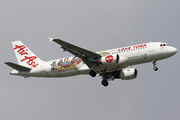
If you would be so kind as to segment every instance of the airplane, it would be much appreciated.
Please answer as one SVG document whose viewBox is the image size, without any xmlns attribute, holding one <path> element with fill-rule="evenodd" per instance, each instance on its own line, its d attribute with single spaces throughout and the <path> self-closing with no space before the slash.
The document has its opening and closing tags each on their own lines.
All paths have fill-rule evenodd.
<svg viewBox="0 0 180 120">
<path fill-rule="evenodd" d="M 162 42 L 152 42 L 140 44 L 119 48 L 118 48 L 96 52 L 91 51 L 77 46 L 62 40 L 58 39 L 48 38 L 52 41 L 60 45 L 63 50 L 69 52 L 74 55 L 72 57 L 62 58 L 54 60 L 47 61 L 43 61 L 39 58 L 29 49 L 20 41 L 16 41 L 12 42 L 12 44 L 18 63 L 18 64 L 10 62 L 6 62 L 4 63 L 16 70 L 11 71 L 9 75 L 14 75 L 23 76 L 24 78 L 31 77 L 52 77 L 50 78 L 59 77 L 66 77 L 84 74 L 94 77 L 98 74 L 102 77 L 102 85 L 106 87 L 109 83 L 109 81 L 113 81 L 114 79 L 131 80 L 137 77 L 138 72 L 136 68 L 129 68 L 129 66 L 145 63 L 152 62 L 154 71 L 158 71 L 158 67 L 156 66 L 156 62 L 163 59 L 168 58 L 172 56 L 177 53 L 177 48 L 170 46 L 166 43 Z"/>
</svg>

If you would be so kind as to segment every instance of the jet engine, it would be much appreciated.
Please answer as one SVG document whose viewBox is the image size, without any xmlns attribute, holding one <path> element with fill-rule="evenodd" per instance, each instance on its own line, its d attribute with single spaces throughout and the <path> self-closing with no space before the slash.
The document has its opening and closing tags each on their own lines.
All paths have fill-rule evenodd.
<svg viewBox="0 0 180 120">
<path fill-rule="evenodd" d="M 112 55 L 109 55 L 102 57 L 100 61 L 98 62 L 101 63 L 103 65 L 107 65 L 118 64 L 119 62 L 119 55 L 114 55 L 116 54 Z"/>
<path fill-rule="evenodd" d="M 138 69 L 132 68 L 125 68 L 127 69 L 122 69 L 120 72 L 120 77 L 122 80 L 126 80 L 135 79 L 136 78 L 138 73 L 137 70 Z"/>
</svg>

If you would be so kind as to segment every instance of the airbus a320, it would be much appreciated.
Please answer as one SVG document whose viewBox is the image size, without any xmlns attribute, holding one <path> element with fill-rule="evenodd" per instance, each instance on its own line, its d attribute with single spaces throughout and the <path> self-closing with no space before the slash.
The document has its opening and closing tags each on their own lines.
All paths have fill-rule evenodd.
<svg viewBox="0 0 180 120">
<path fill-rule="evenodd" d="M 78 75 L 83 74 L 87 74 L 94 77 L 98 74 L 102 77 L 102 82 L 101 82 L 104 87 L 108 86 L 109 82 L 115 79 L 130 80 L 136 78 L 138 73 L 137 69 L 129 67 L 130 66 L 143 63 L 152 62 L 154 71 L 158 71 L 158 67 L 156 66 L 156 62 L 163 59 L 173 56 L 178 50 L 174 47 L 170 46 L 166 43 L 162 42 L 152 42 L 139 44 L 120 48 L 118 48 L 96 52 L 91 51 L 77 46 L 64 41 L 60 39 L 56 39 L 50 38 L 50 40 L 60 45 L 63 50 L 72 53 L 73 55 L 72 57 L 62 58 L 54 60 L 47 61 L 43 61 L 39 58 L 29 49 L 21 41 L 17 41 L 11 42 L 18 62 L 18 64 L 10 62 L 6 62 L 4 63 L 13 68 L 14 70 L 9 73 L 12 75 L 16 75 L 26 77 L 24 78 L 31 77 L 65 77 Z"/>
</svg>

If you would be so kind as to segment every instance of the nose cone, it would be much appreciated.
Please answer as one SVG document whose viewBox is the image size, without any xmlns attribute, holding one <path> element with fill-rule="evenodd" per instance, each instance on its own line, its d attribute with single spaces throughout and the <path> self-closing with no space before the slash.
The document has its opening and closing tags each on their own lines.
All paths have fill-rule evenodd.
<svg viewBox="0 0 180 120">
<path fill-rule="evenodd" d="M 177 49 L 175 47 L 171 47 L 169 50 L 169 53 L 170 51 L 172 55 L 176 54 L 177 53 Z"/>
<path fill-rule="evenodd" d="M 171 56 L 177 53 L 177 49 L 174 47 L 170 47 L 168 50 Z"/>
</svg>

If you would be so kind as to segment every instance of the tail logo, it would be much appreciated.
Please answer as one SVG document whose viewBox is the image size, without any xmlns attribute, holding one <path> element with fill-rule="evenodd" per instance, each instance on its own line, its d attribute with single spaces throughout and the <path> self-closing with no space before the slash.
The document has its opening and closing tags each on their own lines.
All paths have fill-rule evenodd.
<svg viewBox="0 0 180 120">
<path fill-rule="evenodd" d="M 29 54 L 25 51 L 28 51 L 28 49 L 25 50 L 26 46 L 24 45 L 20 45 L 22 46 L 15 45 L 16 47 L 15 46 L 14 50 L 19 48 L 20 49 L 16 52 L 19 53 L 21 56 L 25 54 L 27 55 Z"/>
<path fill-rule="evenodd" d="M 38 64 L 35 64 L 37 63 L 33 61 L 38 58 L 35 56 L 33 56 L 29 57 L 24 55 L 29 55 L 27 51 L 28 51 L 28 50 L 25 45 L 19 45 L 21 46 L 15 45 L 15 46 L 14 50 L 18 49 L 16 50 L 19 50 L 16 52 L 22 56 L 25 56 L 23 57 L 25 58 L 20 61 L 22 62 L 26 60 L 29 60 L 25 63 L 29 65 L 29 66 L 33 66 L 34 68 L 38 66 Z"/>
</svg>

